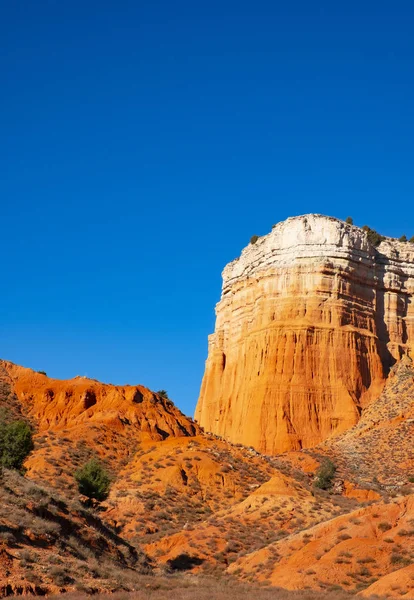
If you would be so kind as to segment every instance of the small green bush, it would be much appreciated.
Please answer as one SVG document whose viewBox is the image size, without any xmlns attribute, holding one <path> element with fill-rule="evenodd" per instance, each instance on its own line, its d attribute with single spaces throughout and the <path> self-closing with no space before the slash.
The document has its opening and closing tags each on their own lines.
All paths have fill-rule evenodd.
<svg viewBox="0 0 414 600">
<path fill-rule="evenodd" d="M 168 394 L 166 390 L 160 390 L 156 392 L 159 396 L 165 399 L 169 399 L 169 398 Z"/>
<path fill-rule="evenodd" d="M 348 224 L 353 225 L 353 218 L 349 216 L 347 217 L 345 222 Z"/>
<path fill-rule="evenodd" d="M 382 241 L 386 238 L 380 234 L 366 225 L 365 224 L 362 228 L 362 229 L 366 234 L 369 242 L 375 247 L 379 246 Z"/>
<path fill-rule="evenodd" d="M 399 238 L 399 242 L 407 242 L 407 238 L 405 234 L 404 234 Z"/>
<path fill-rule="evenodd" d="M 47 376 L 47 373 L 45 372 L 46 371 L 41 370 L 37 371 L 38 373 L 43 375 Z"/>
<path fill-rule="evenodd" d="M 91 499 L 95 499 L 100 501 L 105 499 L 108 494 L 111 482 L 109 475 L 97 459 L 90 459 L 85 465 L 75 472 L 75 478 L 78 484 L 79 492 Z"/>
<path fill-rule="evenodd" d="M 413 236 L 409 239 L 409 243 L 410 243 L 414 244 L 414 236 Z"/>
<path fill-rule="evenodd" d="M 4 468 L 21 470 L 25 459 L 33 449 L 32 433 L 29 425 L 23 421 L 13 421 L 7 424 L 3 422 L 0 425 L 0 463 Z"/>
<path fill-rule="evenodd" d="M 256 243 L 259 238 L 259 236 L 255 235 L 253 235 L 250 240 L 250 242 L 252 245 Z"/>
<path fill-rule="evenodd" d="M 316 478 L 315 476 L 314 486 L 320 489 L 327 490 L 332 486 L 333 481 L 336 470 L 336 467 L 332 461 L 328 458 L 325 458 L 316 473 Z"/>
</svg>

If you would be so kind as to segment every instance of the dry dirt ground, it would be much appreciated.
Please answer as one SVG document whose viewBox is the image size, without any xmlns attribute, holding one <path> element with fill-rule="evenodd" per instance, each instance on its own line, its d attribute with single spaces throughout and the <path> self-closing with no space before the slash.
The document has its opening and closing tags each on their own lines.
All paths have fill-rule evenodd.
<svg viewBox="0 0 414 600">
<path fill-rule="evenodd" d="M 166 578 L 159 577 L 153 578 L 141 577 L 141 591 L 130 593 L 117 593 L 112 596 L 113 600 L 186 600 L 230 600 L 285 600 L 351 600 L 358 597 L 342 591 L 322 592 L 315 592 L 310 590 L 290 591 L 275 588 L 267 589 L 253 585 L 242 584 L 236 581 L 193 576 L 174 576 Z M 87 596 L 83 594 L 69 594 L 64 596 L 69 600 L 86 600 Z M 107 596 L 96 595 L 97 600 L 106 600 Z M 51 600 L 59 598 L 62 596 L 50 596 Z M 379 597 L 372 596 L 372 600 Z"/>
</svg>

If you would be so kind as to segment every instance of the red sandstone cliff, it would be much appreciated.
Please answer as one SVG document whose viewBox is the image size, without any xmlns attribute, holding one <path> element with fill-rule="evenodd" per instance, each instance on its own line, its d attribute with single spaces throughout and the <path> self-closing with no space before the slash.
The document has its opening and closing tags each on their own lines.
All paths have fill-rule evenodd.
<svg viewBox="0 0 414 600">
<path fill-rule="evenodd" d="M 0 365 L 0 376 L 3 382 L 8 383 L 11 391 L 15 394 L 25 414 L 33 421 L 40 432 L 76 428 L 80 430 L 90 426 L 98 427 L 104 425 L 116 431 L 127 431 L 129 436 L 141 440 L 146 439 L 161 440 L 171 436 L 194 435 L 200 430 L 191 420 L 182 414 L 170 400 L 162 397 L 143 386 L 118 386 L 107 384 L 85 377 L 78 377 L 68 380 L 52 379 L 38 372 L 1 360 Z"/>
<path fill-rule="evenodd" d="M 195 417 L 205 429 L 235 442 L 251 445 L 265 453 L 273 453 L 312 446 L 354 425 L 358 420 L 361 409 L 380 394 L 390 366 L 404 354 L 414 355 L 414 245 L 386 239 L 375 249 L 362 229 L 319 214 L 291 218 L 275 226 L 271 232 L 243 250 L 241 256 L 224 268 L 222 297 L 216 308 L 217 317 L 215 333 L 209 337 L 209 353 Z"/>
</svg>

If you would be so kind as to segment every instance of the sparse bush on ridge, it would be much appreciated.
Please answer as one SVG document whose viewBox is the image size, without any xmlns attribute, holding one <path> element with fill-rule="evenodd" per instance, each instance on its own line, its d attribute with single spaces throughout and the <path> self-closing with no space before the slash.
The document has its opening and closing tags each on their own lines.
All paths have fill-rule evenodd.
<svg viewBox="0 0 414 600">
<path fill-rule="evenodd" d="M 385 240 L 385 236 L 383 236 L 376 231 L 372 229 L 369 226 L 365 225 L 361 228 L 366 234 L 369 242 L 375 247 L 379 246 L 382 241 Z"/>
<path fill-rule="evenodd" d="M 79 492 L 91 499 L 95 499 L 99 501 L 104 500 L 107 496 L 109 491 L 111 480 L 108 474 L 99 461 L 93 458 L 75 473 L 75 478 L 78 484 Z"/>
<path fill-rule="evenodd" d="M 259 238 L 259 236 L 255 235 L 253 235 L 250 239 L 250 244 L 252 244 L 252 245 L 256 243 Z"/>
<path fill-rule="evenodd" d="M 347 217 L 345 222 L 348 224 L 353 225 L 353 218 L 349 216 Z"/>
<path fill-rule="evenodd" d="M 156 392 L 159 396 L 165 399 L 169 399 L 169 398 L 168 394 L 166 390 L 160 390 Z"/>
<path fill-rule="evenodd" d="M 399 242 L 407 242 L 407 238 L 405 234 L 404 234 L 399 238 Z"/>
<path fill-rule="evenodd" d="M 32 433 L 29 425 L 21 420 L 8 423 L 0 422 L 0 466 L 10 469 L 14 469 L 21 470 L 25 459 L 33 449 Z"/>
<path fill-rule="evenodd" d="M 38 371 L 37 372 L 37 373 L 47 376 L 47 373 L 45 371 L 41 370 L 40 370 Z"/>
<path fill-rule="evenodd" d="M 320 489 L 327 490 L 332 486 L 333 481 L 336 470 L 336 467 L 332 461 L 328 458 L 325 458 L 316 473 L 316 478 L 315 476 L 314 486 Z"/>
</svg>

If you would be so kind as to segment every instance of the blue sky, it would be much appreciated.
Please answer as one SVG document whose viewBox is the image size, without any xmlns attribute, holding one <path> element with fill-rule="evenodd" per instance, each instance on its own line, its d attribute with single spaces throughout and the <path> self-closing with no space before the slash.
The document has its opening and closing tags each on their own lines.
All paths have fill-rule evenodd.
<svg viewBox="0 0 414 600">
<path fill-rule="evenodd" d="M 344 218 L 351 214 L 358 225 L 366 224 L 389 236 L 414 235 L 414 38 L 412 34 L 413 2 L 352 1 L 222 2 L 52 1 L 1 2 L 0 26 L 0 189 L 2 228 L 0 239 L 3 290 L 0 296 L 0 356 L 60 378 L 85 375 L 114 383 L 141 383 L 153 389 L 165 388 L 183 412 L 194 412 L 207 352 L 207 335 L 214 330 L 214 304 L 219 300 L 222 267 L 239 254 L 252 235 L 269 232 L 272 224 L 292 215 L 317 212 Z"/>
</svg>

